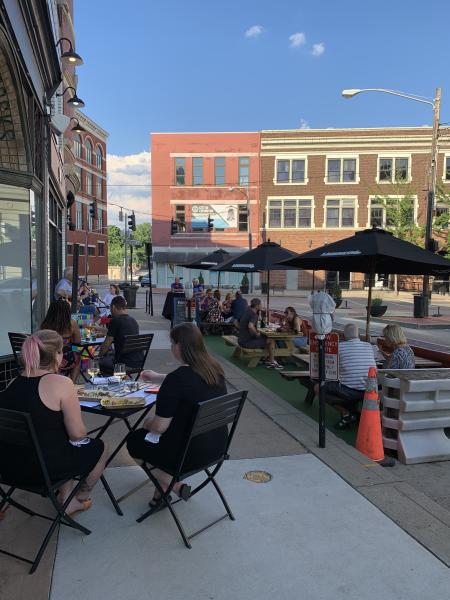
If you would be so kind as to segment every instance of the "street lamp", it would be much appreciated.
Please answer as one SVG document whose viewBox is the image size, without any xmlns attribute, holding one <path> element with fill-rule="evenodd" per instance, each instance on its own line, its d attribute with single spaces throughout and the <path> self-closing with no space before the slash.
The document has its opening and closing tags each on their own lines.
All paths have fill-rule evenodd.
<svg viewBox="0 0 450 600">
<path fill-rule="evenodd" d="M 425 248 L 432 251 L 435 250 L 432 238 L 432 222 L 436 190 L 438 147 L 439 123 L 440 115 L 441 93 L 441 87 L 435 89 L 435 98 L 433 99 L 399 91 L 381 88 L 351 89 L 345 89 L 341 92 L 343 97 L 349 99 L 360 93 L 367 92 L 379 92 L 397 96 L 430 105 L 433 110 L 433 121 L 432 134 L 431 155 L 428 190 L 425 232 Z M 423 281 L 423 288 L 424 316 L 428 316 L 429 276 L 424 274 Z"/>
<path fill-rule="evenodd" d="M 241 193 L 245 196 L 246 200 L 247 219 L 248 241 L 248 249 L 252 251 L 252 240 L 251 221 L 250 202 L 249 193 L 247 189 L 243 189 L 239 187 L 229 187 L 229 191 L 232 192 L 237 191 Z M 250 293 L 253 293 L 253 273 L 250 273 Z"/>
<path fill-rule="evenodd" d="M 67 102 L 69 105 L 75 108 L 82 108 L 86 105 L 85 104 L 83 100 L 77 96 L 77 92 L 75 88 L 73 86 L 69 86 L 64 89 L 62 93 L 57 93 L 56 96 L 59 97 L 63 96 L 68 90 L 73 90 L 74 94 Z"/>
</svg>

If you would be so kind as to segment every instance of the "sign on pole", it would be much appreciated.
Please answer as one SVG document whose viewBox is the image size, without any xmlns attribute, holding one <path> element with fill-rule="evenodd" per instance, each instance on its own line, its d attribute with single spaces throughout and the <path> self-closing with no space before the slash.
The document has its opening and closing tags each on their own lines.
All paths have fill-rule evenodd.
<svg viewBox="0 0 450 600">
<path fill-rule="evenodd" d="M 325 380 L 339 380 L 339 361 L 338 357 L 339 337 L 337 333 L 333 332 L 325 335 Z M 319 379 L 319 344 L 315 334 L 313 331 L 310 335 L 310 377 L 313 379 Z"/>
</svg>

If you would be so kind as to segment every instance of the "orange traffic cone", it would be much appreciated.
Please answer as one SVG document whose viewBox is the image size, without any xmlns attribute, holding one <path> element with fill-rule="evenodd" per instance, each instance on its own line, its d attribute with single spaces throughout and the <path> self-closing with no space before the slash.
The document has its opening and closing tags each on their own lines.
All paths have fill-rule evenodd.
<svg viewBox="0 0 450 600">
<path fill-rule="evenodd" d="M 356 448 L 366 456 L 375 461 L 383 461 L 384 457 L 384 451 L 382 439 L 381 422 L 380 410 L 378 392 L 377 371 L 375 367 L 369 367 L 368 380 L 366 388 L 356 442 Z"/>
</svg>

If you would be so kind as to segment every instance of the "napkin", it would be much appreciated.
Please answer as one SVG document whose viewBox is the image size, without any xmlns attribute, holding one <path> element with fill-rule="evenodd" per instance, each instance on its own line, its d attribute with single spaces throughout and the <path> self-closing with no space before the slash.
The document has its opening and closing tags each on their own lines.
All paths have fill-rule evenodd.
<svg viewBox="0 0 450 600">
<path fill-rule="evenodd" d="M 95 377 L 91 380 L 94 385 L 105 385 L 109 383 L 120 383 L 120 379 L 118 377 L 112 376 L 110 377 Z"/>
</svg>

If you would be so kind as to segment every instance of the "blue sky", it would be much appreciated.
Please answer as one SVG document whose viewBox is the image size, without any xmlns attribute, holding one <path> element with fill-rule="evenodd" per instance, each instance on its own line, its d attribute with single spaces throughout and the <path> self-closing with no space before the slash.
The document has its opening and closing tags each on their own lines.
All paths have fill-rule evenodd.
<svg viewBox="0 0 450 600">
<path fill-rule="evenodd" d="M 86 62 L 79 70 L 79 94 L 86 102 L 85 112 L 109 132 L 108 152 L 120 156 L 135 155 L 149 150 L 149 132 L 154 131 L 242 131 L 297 128 L 409 126 L 432 124 L 432 107 L 382 94 L 365 94 L 346 101 L 339 95 L 343 88 L 384 87 L 432 97 L 437 86 L 443 87 L 441 122 L 450 122 L 450 90 L 448 69 L 450 4 L 447 0 L 394 0 L 389 3 L 355 0 L 277 0 L 228 0 L 224 2 L 201 0 L 94 0 L 75 0 L 76 48 Z"/>
</svg>

